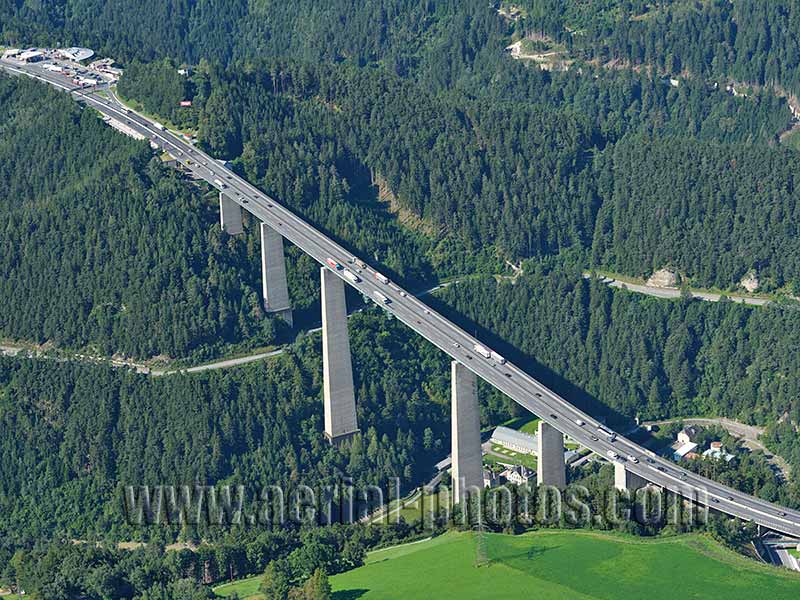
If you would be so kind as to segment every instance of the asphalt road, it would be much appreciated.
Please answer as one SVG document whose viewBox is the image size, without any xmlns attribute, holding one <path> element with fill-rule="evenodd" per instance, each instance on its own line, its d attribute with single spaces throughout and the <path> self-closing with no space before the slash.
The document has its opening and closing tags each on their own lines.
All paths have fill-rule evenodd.
<svg viewBox="0 0 800 600">
<path fill-rule="evenodd" d="M 675 288 L 665 288 L 642 284 L 631 283 L 618 280 L 608 277 L 603 277 L 603 282 L 612 287 L 623 288 L 639 293 L 663 299 L 673 299 L 682 297 L 682 290 Z M 764 306 L 770 303 L 771 299 L 733 294 L 726 296 L 730 301 L 754 306 Z M 694 290 L 690 292 L 692 297 L 699 298 L 707 301 L 716 302 L 721 300 L 722 295 L 717 293 Z M 588 278 L 592 275 L 585 272 L 584 277 Z"/>
<path fill-rule="evenodd" d="M 781 533 L 800 537 L 800 512 L 779 507 L 686 471 L 673 463 L 651 455 L 643 448 L 620 435 L 613 443 L 595 430 L 600 424 L 510 362 L 502 365 L 477 353 L 472 347 L 479 341 L 394 283 L 384 284 L 377 280 L 375 268 L 368 266 L 358 271 L 360 281 L 354 284 L 344 277 L 344 270 L 334 270 L 345 282 L 372 299 L 377 291 L 390 301 L 382 307 L 426 339 L 531 412 L 601 456 L 612 450 L 620 455 L 628 470 L 657 485 L 707 505 L 713 509 L 754 522 Z M 176 158 L 183 168 L 216 187 L 214 180 L 225 182 L 224 193 L 323 265 L 331 258 L 353 272 L 358 270 L 353 263 L 355 255 L 314 228 L 292 212 L 177 135 L 158 129 L 151 120 L 126 110 L 116 99 L 107 99 L 88 91 L 77 90 L 64 78 L 35 66 L 22 67 L 0 60 L 0 67 L 33 76 L 67 91 L 102 114 L 118 120 L 144 135 Z M 635 457 L 639 462 L 627 460 L 627 456 Z"/>
</svg>

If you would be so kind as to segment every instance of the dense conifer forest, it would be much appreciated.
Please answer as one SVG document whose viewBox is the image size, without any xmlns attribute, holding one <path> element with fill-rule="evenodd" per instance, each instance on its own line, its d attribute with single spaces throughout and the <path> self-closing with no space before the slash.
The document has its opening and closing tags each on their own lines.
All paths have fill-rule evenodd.
<svg viewBox="0 0 800 600">
<path fill-rule="evenodd" d="M 799 313 L 796 302 L 783 298 L 767 307 L 646 298 L 583 277 L 592 267 L 641 277 L 669 265 L 690 284 L 734 291 L 749 271 L 776 297 L 800 293 L 799 201 L 794 181 L 797 152 L 784 136 L 794 122 L 785 96 L 800 93 L 797 2 L 519 0 L 519 18 L 506 18 L 484 0 L 251 1 L 59 0 L 52 2 L 0 2 L 0 40 L 6 45 L 83 45 L 117 59 L 126 69 L 117 91 L 173 126 L 195 132 L 202 147 L 397 281 L 415 290 L 455 278 L 429 302 L 573 402 L 623 428 L 635 420 L 713 414 L 767 427 L 764 441 L 800 471 Z M 0 584 L 21 583 L 40 598 L 209 598 L 209 582 L 268 569 L 288 587 L 302 585 L 318 567 L 331 574 L 361 564 L 365 549 L 420 533 L 409 527 L 260 531 L 133 527 L 122 518 L 121 486 L 147 484 L 323 485 L 345 475 L 359 484 L 382 484 L 397 475 L 405 492 L 427 480 L 449 446 L 449 368 L 443 354 L 374 308 L 349 320 L 361 435 L 338 449 L 323 440 L 319 337 L 298 333 L 318 319 L 318 264 L 289 246 L 289 287 L 299 326 L 294 332 L 262 312 L 257 227 L 233 238 L 219 231 L 215 192 L 168 169 L 149 147 L 112 131 L 91 111 L 35 82 L 0 75 L 0 338 L 92 354 L 198 359 L 285 342 L 284 354 L 250 367 L 160 378 L 79 362 L 0 358 Z M 798 506 L 800 478 L 780 483 L 759 453 L 719 471 L 699 462 L 695 469 L 785 506 Z M 566 54 L 571 69 L 547 71 L 510 57 L 505 47 L 521 40 Z M 521 414 L 519 406 L 481 385 L 481 423 L 489 427 Z M 95 539 L 156 542 L 132 553 L 92 545 Z M 175 539 L 209 542 L 193 550 L 163 551 Z M 715 534 L 739 539 L 748 532 L 715 523 Z M 608 471 L 589 475 L 590 486 L 608 485 Z"/>
</svg>

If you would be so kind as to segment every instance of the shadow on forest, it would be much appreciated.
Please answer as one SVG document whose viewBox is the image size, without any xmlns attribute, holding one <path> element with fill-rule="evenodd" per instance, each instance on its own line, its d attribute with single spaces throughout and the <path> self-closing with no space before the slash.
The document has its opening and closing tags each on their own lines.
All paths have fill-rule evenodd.
<svg viewBox="0 0 800 600">
<path fill-rule="evenodd" d="M 474 335 L 521 368 L 530 375 L 580 409 L 596 418 L 606 419 L 609 425 L 628 427 L 631 423 L 629 418 L 603 403 L 580 387 L 574 384 L 526 353 L 521 351 L 492 332 L 432 295 L 426 298 L 426 302 L 433 308 L 468 332 Z"/>
</svg>

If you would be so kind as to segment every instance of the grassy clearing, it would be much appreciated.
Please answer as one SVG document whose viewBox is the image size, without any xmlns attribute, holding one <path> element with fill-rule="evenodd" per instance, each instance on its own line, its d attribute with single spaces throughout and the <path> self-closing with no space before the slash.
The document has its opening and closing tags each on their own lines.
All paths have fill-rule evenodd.
<svg viewBox="0 0 800 600">
<path fill-rule="evenodd" d="M 449 507 L 450 503 L 449 496 L 445 490 L 440 490 L 431 495 L 425 494 L 421 494 L 414 500 L 406 504 L 399 510 L 400 515 L 406 522 L 411 523 L 421 520 L 430 520 L 430 515 L 439 513 L 441 509 L 437 507 Z M 390 520 L 397 519 L 396 515 L 392 513 Z"/>
<path fill-rule="evenodd" d="M 540 419 L 534 418 L 519 427 L 519 431 L 532 435 L 536 435 L 538 432 L 538 428 Z"/>
<path fill-rule="evenodd" d="M 213 591 L 219 597 L 226 598 L 235 594 L 242 600 L 261 600 L 264 596 L 257 591 L 261 580 L 261 576 L 255 576 L 249 578 L 222 585 L 214 588 Z"/>
<path fill-rule="evenodd" d="M 476 543 L 472 533 L 449 534 L 431 541 L 384 551 L 379 556 L 371 555 L 367 566 L 332 577 L 335 600 L 452 597 L 466 599 L 531 597 L 531 590 L 536 590 L 535 597 L 540 600 L 571 598 L 576 600 L 647 598 L 651 600 L 674 600 L 679 585 L 681 597 L 734 600 L 750 600 L 754 597 L 768 597 L 772 599 L 795 599 L 800 591 L 800 576 L 755 563 L 733 553 L 704 537 L 693 535 L 654 540 L 648 540 L 588 532 L 545 531 L 518 536 L 486 534 L 489 566 L 476 567 Z"/>
<path fill-rule="evenodd" d="M 507 455 L 503 458 L 495 455 L 489 454 L 484 455 L 483 460 L 484 464 L 489 465 L 511 464 L 524 466 L 535 470 L 537 465 L 537 459 L 535 455 L 521 454 L 515 452 L 513 456 Z"/>
</svg>

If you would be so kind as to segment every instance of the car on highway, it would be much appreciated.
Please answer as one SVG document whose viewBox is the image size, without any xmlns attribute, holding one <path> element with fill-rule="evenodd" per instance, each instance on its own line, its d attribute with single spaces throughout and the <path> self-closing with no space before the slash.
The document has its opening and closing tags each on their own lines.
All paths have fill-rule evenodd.
<svg viewBox="0 0 800 600">
<path fill-rule="evenodd" d="M 407 293 L 404 291 L 400 291 L 400 296 L 405 298 L 406 296 L 407 298 Z"/>
<path fill-rule="evenodd" d="M 599 439 L 597 436 L 593 435 L 590 436 L 591 440 L 596 442 L 600 440 Z"/>
<path fill-rule="evenodd" d="M 550 413 L 550 417 L 553 419 L 557 419 L 559 417 L 556 414 L 552 413 Z"/>
<path fill-rule="evenodd" d="M 635 464 L 637 464 L 639 463 L 639 459 L 638 458 L 634 456 L 629 454 L 628 456 L 627 454 L 627 459 L 631 462 Z"/>
<path fill-rule="evenodd" d="M 508 378 L 512 378 L 512 374 L 508 372 L 504 373 L 504 375 Z"/>
<path fill-rule="evenodd" d="M 619 455 L 615 452 L 611 450 L 607 450 L 607 456 L 613 461 L 615 461 L 619 459 Z"/>
<path fill-rule="evenodd" d="M 575 422 L 578 426 L 582 427 L 585 425 L 585 421 L 584 421 L 581 419 L 576 419 Z"/>
</svg>

